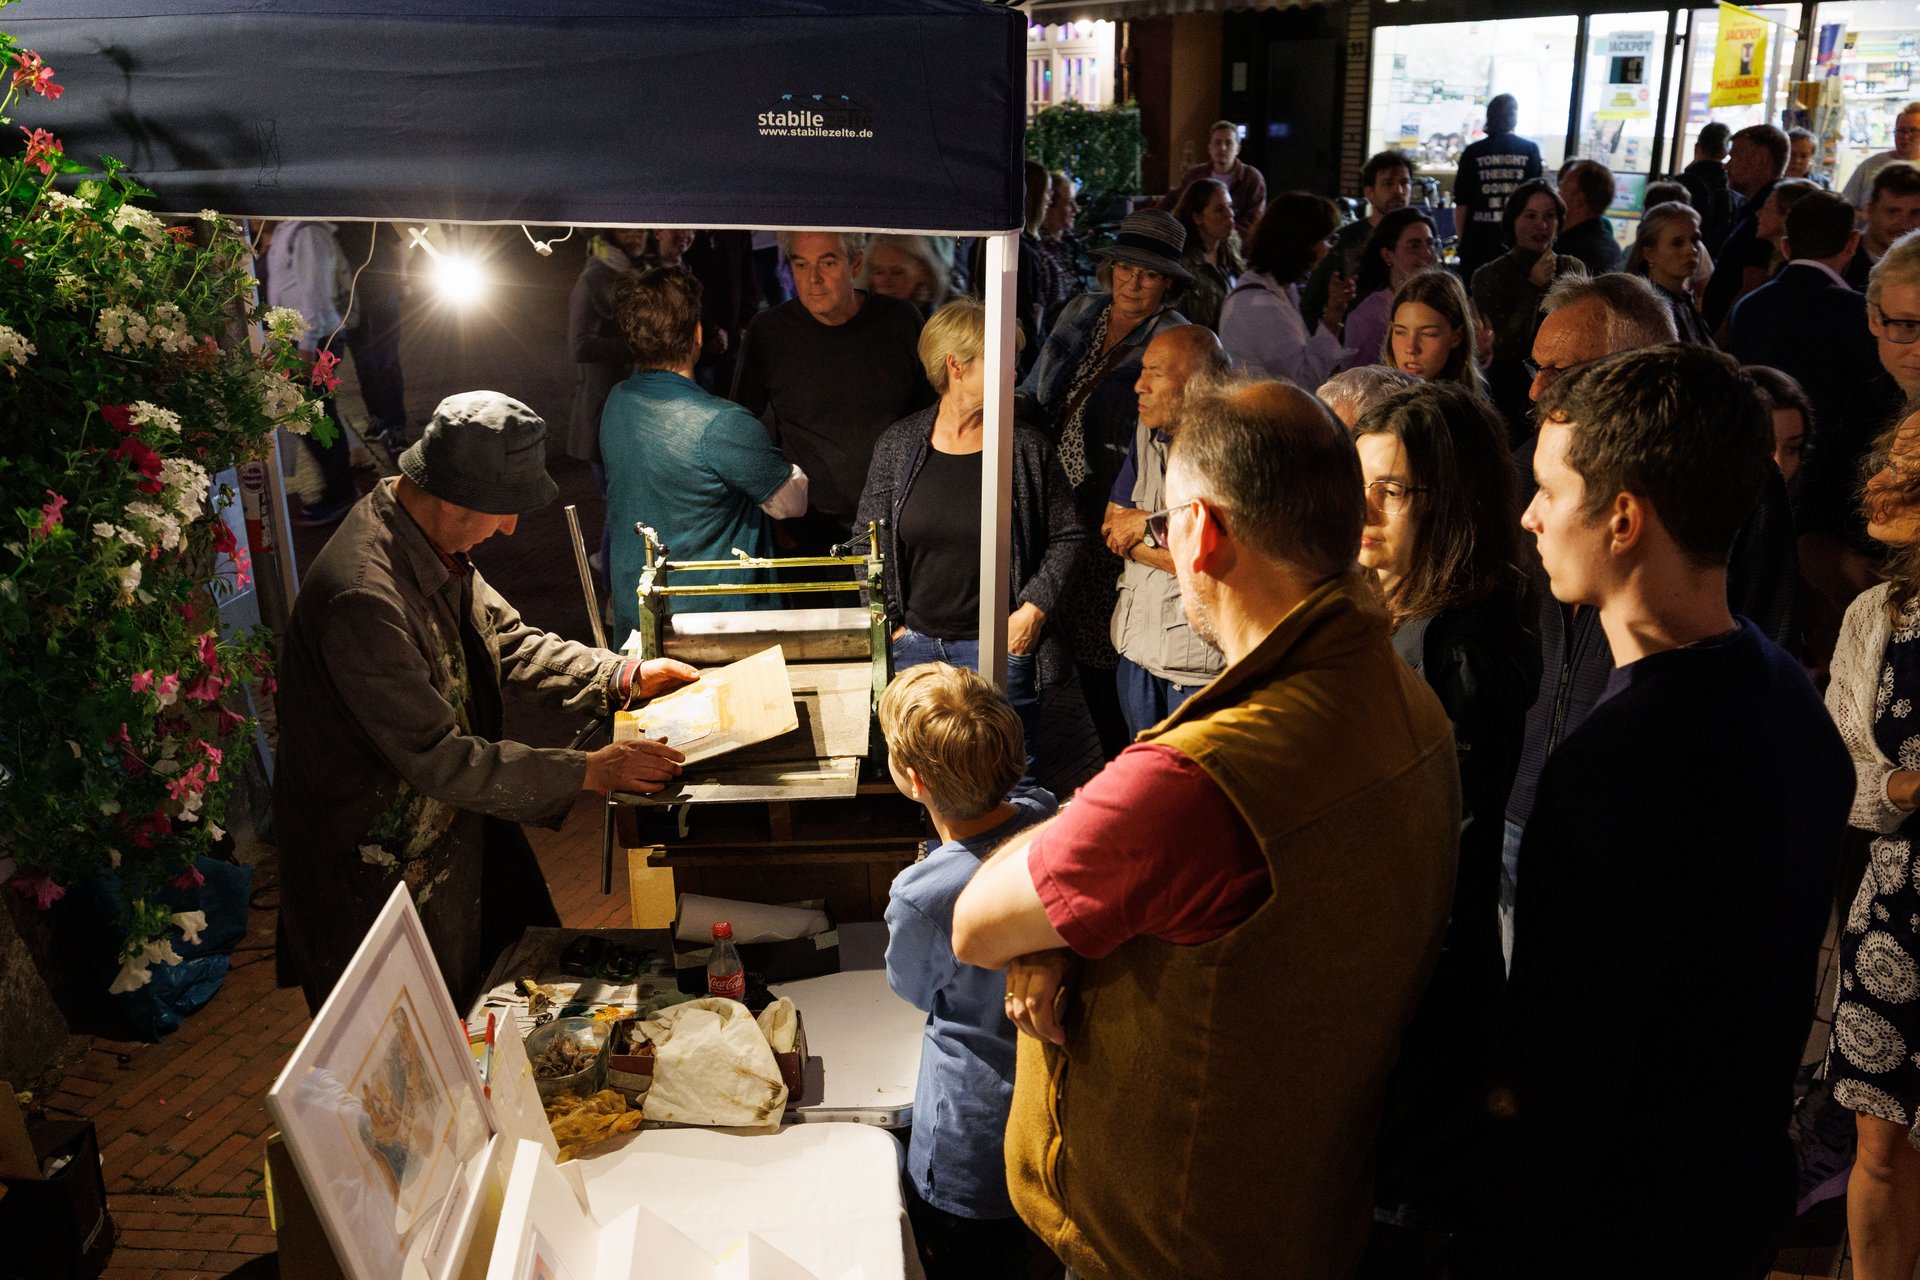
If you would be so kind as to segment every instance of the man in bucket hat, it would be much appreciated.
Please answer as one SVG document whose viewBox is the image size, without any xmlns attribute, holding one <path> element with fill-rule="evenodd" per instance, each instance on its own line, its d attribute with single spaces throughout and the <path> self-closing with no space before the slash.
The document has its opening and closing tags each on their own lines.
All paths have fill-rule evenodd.
<svg viewBox="0 0 1920 1280">
<path fill-rule="evenodd" d="M 493 958 L 528 926 L 560 923 L 520 822 L 558 826 L 582 790 L 654 791 L 678 773 L 681 754 L 659 742 L 624 742 L 589 753 L 502 741 L 502 697 L 510 693 L 582 714 L 600 715 L 696 678 L 693 668 L 666 659 L 640 663 L 532 628 L 481 576 L 466 554 L 495 533 L 512 534 L 520 516 L 550 503 L 558 490 L 544 468 L 545 424 L 528 406 L 496 392 L 478 390 L 443 400 L 421 438 L 399 458 L 400 472 L 358 503 L 312 565 L 293 612 L 279 667 L 279 735 L 274 800 L 280 854 L 282 975 L 299 980 L 316 1012 L 399 879 L 407 883 L 457 1007 L 467 1007 Z"/>
</svg>

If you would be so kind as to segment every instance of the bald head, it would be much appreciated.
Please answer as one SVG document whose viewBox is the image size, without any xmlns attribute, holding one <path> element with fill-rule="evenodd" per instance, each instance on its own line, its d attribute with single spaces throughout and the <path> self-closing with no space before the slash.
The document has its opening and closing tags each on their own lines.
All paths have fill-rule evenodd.
<svg viewBox="0 0 1920 1280">
<path fill-rule="evenodd" d="M 1141 372 L 1134 385 L 1138 400 L 1139 421 L 1145 426 L 1171 435 L 1177 432 L 1188 389 L 1196 378 L 1213 382 L 1226 374 L 1231 365 L 1215 334 L 1204 326 L 1189 324 L 1167 329 L 1153 339 L 1143 354 Z"/>
</svg>

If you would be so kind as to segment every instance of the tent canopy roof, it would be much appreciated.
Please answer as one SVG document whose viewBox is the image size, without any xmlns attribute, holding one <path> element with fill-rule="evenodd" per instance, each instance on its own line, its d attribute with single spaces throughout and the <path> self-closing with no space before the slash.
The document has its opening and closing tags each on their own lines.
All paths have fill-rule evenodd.
<svg viewBox="0 0 1920 1280">
<path fill-rule="evenodd" d="M 169 213 L 214 208 L 233 216 L 583 224 L 899 229 L 969 234 L 1015 230 L 1022 224 L 1025 16 L 981 0 L 385 0 L 31 0 L 6 14 L 6 28 L 55 67 L 66 96 L 25 106 L 22 121 L 54 131 L 75 159 L 120 158 Z"/>
</svg>

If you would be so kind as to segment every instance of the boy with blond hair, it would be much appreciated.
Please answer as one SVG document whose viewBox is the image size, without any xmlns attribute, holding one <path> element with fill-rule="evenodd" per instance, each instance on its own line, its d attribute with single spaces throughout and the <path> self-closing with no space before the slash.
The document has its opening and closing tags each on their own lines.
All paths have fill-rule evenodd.
<svg viewBox="0 0 1920 1280">
<path fill-rule="evenodd" d="M 1021 723 L 1001 690 L 970 670 L 932 662 L 899 674 L 883 693 L 878 710 L 895 785 L 924 806 L 941 843 L 895 879 L 885 916 L 890 932 L 885 964 L 891 989 L 928 1014 L 909 1145 L 910 1215 L 929 1279 L 1022 1276 L 1039 1243 L 1015 1214 L 1007 1188 L 1003 1150 L 1016 1059 L 1015 1030 L 1004 1013 L 1004 975 L 958 962 L 952 947 L 953 905 L 983 860 L 1011 835 L 1055 813 L 1055 797 L 1038 787 L 1016 787 L 1027 765 Z"/>
</svg>

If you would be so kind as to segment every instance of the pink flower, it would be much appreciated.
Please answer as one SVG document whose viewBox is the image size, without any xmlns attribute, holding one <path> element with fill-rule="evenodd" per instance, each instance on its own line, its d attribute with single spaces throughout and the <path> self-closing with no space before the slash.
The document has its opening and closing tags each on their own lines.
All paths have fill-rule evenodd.
<svg viewBox="0 0 1920 1280">
<path fill-rule="evenodd" d="M 212 670 L 216 671 L 220 669 L 217 649 L 216 634 L 210 631 L 201 635 L 198 644 L 198 650 L 201 661 Z"/>
<path fill-rule="evenodd" d="M 246 717 L 223 707 L 217 716 L 216 733 L 223 738 L 230 736 L 244 726 Z"/>
<path fill-rule="evenodd" d="M 205 882 L 203 874 L 198 871 L 197 867 L 189 867 L 177 876 L 170 879 L 169 883 L 175 887 L 184 890 L 196 889 L 202 887 Z"/>
<path fill-rule="evenodd" d="M 313 385 L 325 391 L 331 392 L 338 388 L 340 380 L 334 371 L 339 362 L 339 357 L 329 351 L 319 351 L 310 372 L 310 378 Z"/>
<path fill-rule="evenodd" d="M 196 620 L 197 613 L 191 600 L 184 600 L 176 605 L 176 611 L 183 620 L 190 624 Z"/>
<path fill-rule="evenodd" d="M 28 129 L 24 126 L 19 127 L 27 136 L 25 163 L 37 166 L 44 175 L 51 174 L 55 162 L 47 157 L 57 157 L 63 153 L 63 145 L 46 129 Z"/>
<path fill-rule="evenodd" d="M 276 694 L 278 689 L 277 680 L 274 675 L 268 674 L 262 677 L 261 686 L 264 693 L 271 694 Z"/>
<path fill-rule="evenodd" d="M 232 554 L 236 577 L 235 590 L 243 590 L 252 582 L 250 552 L 247 547 L 238 547 Z"/>
<path fill-rule="evenodd" d="M 207 782 L 205 763 L 199 763 L 168 782 L 167 789 L 170 798 L 177 801 L 182 799 L 189 794 L 198 794 L 204 791 Z"/>
<path fill-rule="evenodd" d="M 225 678 L 211 672 L 206 672 L 194 679 L 183 691 L 189 699 L 202 702 L 210 702 L 218 698 L 227 683 Z"/>
<path fill-rule="evenodd" d="M 178 674 L 169 674 L 160 678 L 154 689 L 155 696 L 161 706 L 168 706 L 173 704 L 177 698 L 180 686 Z"/>
<path fill-rule="evenodd" d="M 155 680 L 153 671 L 148 669 L 134 675 L 130 682 L 132 692 L 139 693 L 149 692 L 154 686 Z M 123 732 L 126 726 L 122 725 Z"/>
<path fill-rule="evenodd" d="M 48 489 L 44 491 L 50 500 L 41 507 L 41 523 L 32 531 L 31 536 L 41 538 L 49 537 L 53 530 L 62 523 L 61 511 L 70 500 Z"/>
<path fill-rule="evenodd" d="M 120 746 L 131 750 L 132 745 L 127 724 L 123 722 L 114 734 L 107 739 L 108 744 Z"/>
<path fill-rule="evenodd" d="M 43 872 L 29 873 L 22 871 L 12 879 L 11 884 L 21 894 L 35 901 L 38 908 L 43 911 L 47 910 L 66 893 L 66 889 L 55 883 L 49 875 Z"/>
<path fill-rule="evenodd" d="M 38 54 L 31 51 L 15 52 L 13 58 L 17 66 L 12 81 L 14 88 L 38 93 L 50 99 L 56 99 L 64 92 L 64 88 L 52 83 L 53 69 L 45 64 Z"/>
<path fill-rule="evenodd" d="M 195 743 L 196 747 L 200 749 L 212 765 L 216 766 L 223 762 L 223 753 L 221 749 L 213 744 L 203 740 Z"/>
</svg>

